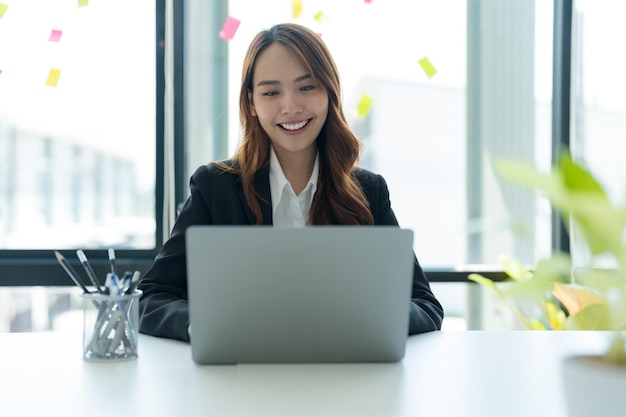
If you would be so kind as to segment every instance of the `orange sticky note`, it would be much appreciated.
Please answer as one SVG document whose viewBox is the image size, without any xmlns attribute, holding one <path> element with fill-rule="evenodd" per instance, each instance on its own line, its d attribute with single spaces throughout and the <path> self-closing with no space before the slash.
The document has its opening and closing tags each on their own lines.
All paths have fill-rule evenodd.
<svg viewBox="0 0 626 417">
<path fill-rule="evenodd" d="M 59 42 L 61 38 L 62 34 L 62 31 L 60 30 L 52 30 L 50 35 L 48 41 L 53 42 Z"/>
<path fill-rule="evenodd" d="M 58 83 L 61 74 L 61 70 L 59 69 L 51 68 L 49 72 L 49 74 L 46 83 L 47 86 L 56 87 Z"/>
<path fill-rule="evenodd" d="M 361 117 L 365 118 L 368 114 L 372 105 L 373 101 L 373 97 L 372 97 L 368 95 L 364 94 L 361 98 L 357 106 L 357 114 Z"/>
<path fill-rule="evenodd" d="M 228 16 L 220 32 L 219 31 L 219 36 L 223 39 L 227 41 L 233 39 L 234 36 L 239 26 L 240 21 L 230 16 Z"/>
<path fill-rule="evenodd" d="M 89 2 L 89 0 L 78 0 L 78 7 L 88 6 Z"/>
<path fill-rule="evenodd" d="M 314 16 L 314 18 L 318 23 L 322 23 L 323 24 L 328 22 L 328 18 L 322 11 L 318 11 Z"/>
<path fill-rule="evenodd" d="M 8 5 L 1 3 L 0 4 L 0 20 L 8 9 Z"/>
<path fill-rule="evenodd" d="M 423 57 L 419 62 L 420 65 L 430 79 L 437 71 L 426 57 Z"/>
<path fill-rule="evenodd" d="M 300 16 L 302 12 L 302 1 L 300 0 L 293 0 L 292 3 L 293 13 L 293 17 L 296 18 L 300 17 Z"/>
</svg>

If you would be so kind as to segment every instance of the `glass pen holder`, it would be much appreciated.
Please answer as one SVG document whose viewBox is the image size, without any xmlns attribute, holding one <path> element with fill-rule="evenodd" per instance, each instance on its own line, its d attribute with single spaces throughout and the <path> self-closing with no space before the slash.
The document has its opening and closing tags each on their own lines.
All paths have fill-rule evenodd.
<svg viewBox="0 0 626 417">
<path fill-rule="evenodd" d="M 139 317 L 138 306 L 139 298 L 142 293 L 139 289 L 130 294 L 112 295 L 95 292 L 82 294 L 83 304 L 83 359 L 89 361 L 103 361 L 132 360 L 138 357 L 137 349 Z"/>
</svg>

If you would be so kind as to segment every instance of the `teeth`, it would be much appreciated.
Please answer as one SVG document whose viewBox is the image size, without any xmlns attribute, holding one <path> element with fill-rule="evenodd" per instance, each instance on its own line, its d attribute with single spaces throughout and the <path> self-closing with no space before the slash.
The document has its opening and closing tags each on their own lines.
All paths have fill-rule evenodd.
<svg viewBox="0 0 626 417">
<path fill-rule="evenodd" d="M 301 122 L 293 124 L 281 124 L 281 128 L 282 127 L 287 130 L 297 130 L 303 128 L 308 122 L 308 120 L 306 120 Z"/>
</svg>

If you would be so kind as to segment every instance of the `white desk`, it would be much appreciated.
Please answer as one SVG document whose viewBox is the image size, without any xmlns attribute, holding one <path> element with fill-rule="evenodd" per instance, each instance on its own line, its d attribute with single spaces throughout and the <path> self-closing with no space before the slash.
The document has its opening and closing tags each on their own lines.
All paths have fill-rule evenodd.
<svg viewBox="0 0 626 417">
<path fill-rule="evenodd" d="M 588 332 L 518 332 L 447 331 L 409 337 L 405 359 L 397 364 L 363 364 L 198 366 L 193 363 L 189 344 L 141 335 L 139 342 L 139 360 L 106 364 L 85 362 L 81 358 L 81 335 L 48 333 L 0 334 L 0 415 L 4 417 L 57 415 L 68 416 L 161 416 L 182 417 L 205 416 L 303 417 L 312 416 L 378 416 L 383 417 L 406 416 L 479 416 L 539 416 L 566 417 L 560 373 L 562 357 L 575 353 L 601 352 L 607 344 L 608 334 Z"/>
</svg>

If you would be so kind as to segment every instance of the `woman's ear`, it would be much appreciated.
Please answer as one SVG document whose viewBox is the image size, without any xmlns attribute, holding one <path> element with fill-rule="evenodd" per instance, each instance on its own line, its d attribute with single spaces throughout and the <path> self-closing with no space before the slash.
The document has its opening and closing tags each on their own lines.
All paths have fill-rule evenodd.
<svg viewBox="0 0 626 417">
<path fill-rule="evenodd" d="M 248 95 L 248 100 L 250 104 L 250 111 L 252 115 L 252 116 L 257 117 L 257 115 L 253 100 L 252 92 L 249 89 L 247 93 Z"/>
</svg>

